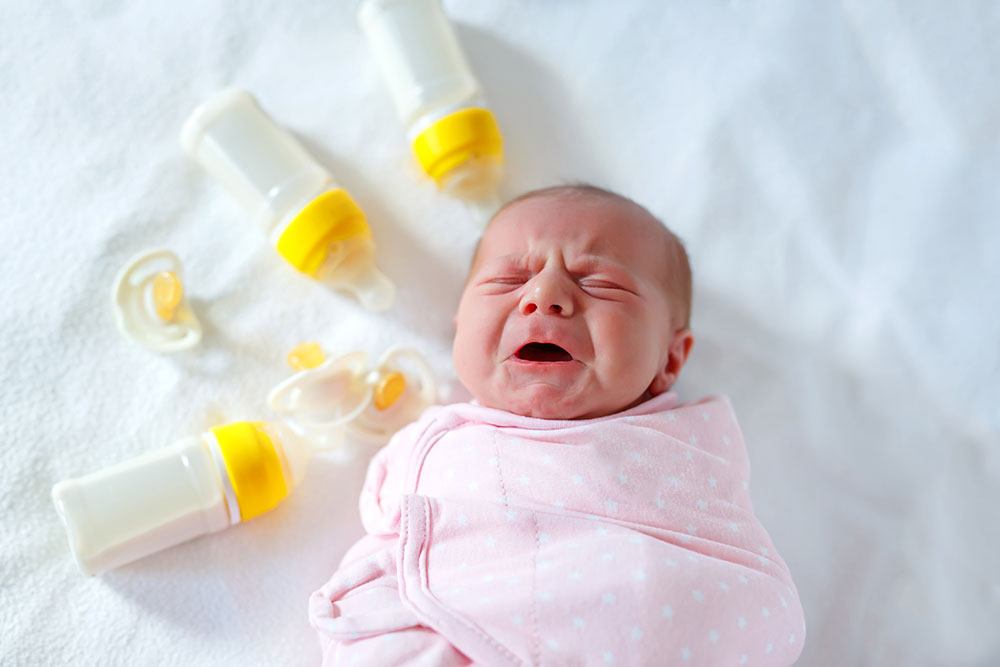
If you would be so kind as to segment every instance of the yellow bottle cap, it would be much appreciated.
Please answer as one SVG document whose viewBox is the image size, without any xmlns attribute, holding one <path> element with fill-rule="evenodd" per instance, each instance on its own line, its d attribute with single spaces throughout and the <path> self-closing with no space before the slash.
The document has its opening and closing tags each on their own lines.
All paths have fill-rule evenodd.
<svg viewBox="0 0 1000 667">
<path fill-rule="evenodd" d="M 162 271 L 153 276 L 152 287 L 153 299 L 157 316 L 165 322 L 172 320 L 183 297 L 183 290 L 181 282 L 177 275 L 171 271 Z"/>
<path fill-rule="evenodd" d="M 492 112 L 483 108 L 467 108 L 448 115 L 438 120 L 419 134 L 413 144 L 413 149 L 424 171 L 440 185 L 453 169 L 473 159 L 486 158 L 500 164 L 503 160 L 502 137 Z"/>
<path fill-rule="evenodd" d="M 377 410 L 382 411 L 390 407 L 395 403 L 406 388 L 406 378 L 400 371 L 393 371 L 380 378 L 374 390 L 374 404 Z"/>
<path fill-rule="evenodd" d="M 307 205 L 288 225 L 278 240 L 276 245 L 278 252 L 297 269 L 311 276 L 315 277 L 328 255 L 330 244 L 355 237 L 371 238 L 371 233 L 362 211 L 344 189 L 335 189 L 323 193 Z"/>
<path fill-rule="evenodd" d="M 270 510 L 288 495 L 289 489 L 283 474 L 278 452 L 259 422 L 237 422 L 211 429 L 217 440 L 239 507 L 241 519 L 246 520 Z"/>
<path fill-rule="evenodd" d="M 321 365 L 326 359 L 325 354 L 319 344 L 315 342 L 303 342 L 298 345 L 288 354 L 287 359 L 290 366 L 295 369 L 300 371 L 315 368 Z"/>
</svg>

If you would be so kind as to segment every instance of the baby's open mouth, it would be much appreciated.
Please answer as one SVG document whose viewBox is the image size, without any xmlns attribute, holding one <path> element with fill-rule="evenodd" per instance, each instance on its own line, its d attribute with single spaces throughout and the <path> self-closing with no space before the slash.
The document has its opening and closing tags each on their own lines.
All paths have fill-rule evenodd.
<svg viewBox="0 0 1000 667">
<path fill-rule="evenodd" d="M 572 361 L 573 357 L 564 349 L 557 345 L 549 343 L 541 343 L 533 342 L 525 345 L 518 350 L 515 356 L 519 359 L 527 361 L 544 362 L 563 362 Z"/>
</svg>

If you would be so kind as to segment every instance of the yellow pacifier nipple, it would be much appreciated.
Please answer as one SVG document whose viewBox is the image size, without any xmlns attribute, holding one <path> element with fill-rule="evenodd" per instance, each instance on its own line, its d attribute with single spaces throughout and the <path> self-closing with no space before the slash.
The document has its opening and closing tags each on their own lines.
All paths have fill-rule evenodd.
<svg viewBox="0 0 1000 667">
<path fill-rule="evenodd" d="M 381 411 L 385 410 L 394 404 L 406 389 L 406 380 L 404 375 L 400 371 L 395 371 L 382 376 L 379 380 L 374 390 L 374 405 L 377 410 Z"/>
<path fill-rule="evenodd" d="M 173 319 L 181 302 L 183 294 L 183 287 L 177 275 L 171 271 L 163 271 L 153 276 L 152 287 L 153 299 L 157 316 L 162 320 L 167 322 Z"/>
<path fill-rule="evenodd" d="M 293 368 L 300 371 L 315 368 L 319 366 L 326 361 L 326 357 L 320 345 L 315 342 L 303 342 L 295 347 L 287 356 L 287 362 Z"/>
</svg>

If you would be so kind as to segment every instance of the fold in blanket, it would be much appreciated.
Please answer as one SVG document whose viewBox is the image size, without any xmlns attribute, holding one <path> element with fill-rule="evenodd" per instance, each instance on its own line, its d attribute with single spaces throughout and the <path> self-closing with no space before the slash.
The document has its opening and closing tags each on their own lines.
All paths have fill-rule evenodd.
<svg viewBox="0 0 1000 667">
<path fill-rule="evenodd" d="M 432 409 L 398 435 L 373 459 L 360 503 L 368 535 L 347 554 L 340 569 L 311 599 L 311 621 L 319 631 L 329 664 L 349 655 L 365 664 L 385 653 L 386 641 L 408 643 L 402 662 L 416 661 L 423 650 L 440 651 L 441 637 L 458 651 L 452 657 L 489 665 L 579 664 L 589 662 L 628 664 L 789 665 L 802 651 L 805 627 L 798 596 L 788 570 L 752 510 L 748 484 L 749 468 L 742 437 L 728 399 L 715 397 L 678 407 L 676 395 L 665 394 L 618 415 L 583 421 L 538 420 L 466 403 Z"/>
</svg>

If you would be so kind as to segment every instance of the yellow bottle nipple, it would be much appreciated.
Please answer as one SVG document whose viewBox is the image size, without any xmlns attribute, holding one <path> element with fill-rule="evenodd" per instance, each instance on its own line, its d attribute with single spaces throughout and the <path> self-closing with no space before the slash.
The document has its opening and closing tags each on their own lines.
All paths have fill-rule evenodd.
<svg viewBox="0 0 1000 667">
<path fill-rule="evenodd" d="M 293 368 L 300 371 L 315 368 L 322 364 L 326 359 L 325 355 L 320 345 L 315 342 L 303 342 L 295 347 L 287 356 L 287 362 Z"/>
<path fill-rule="evenodd" d="M 177 275 L 171 271 L 162 271 L 154 276 L 152 281 L 153 299 L 157 316 L 167 323 L 173 319 L 183 296 L 183 290 L 182 285 Z"/>
<path fill-rule="evenodd" d="M 404 375 L 398 371 L 394 371 L 383 376 L 377 384 L 374 393 L 374 404 L 377 410 L 381 411 L 385 410 L 394 404 L 402 394 L 406 387 L 406 380 Z"/>
</svg>

